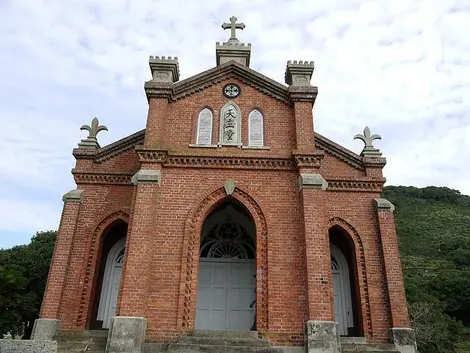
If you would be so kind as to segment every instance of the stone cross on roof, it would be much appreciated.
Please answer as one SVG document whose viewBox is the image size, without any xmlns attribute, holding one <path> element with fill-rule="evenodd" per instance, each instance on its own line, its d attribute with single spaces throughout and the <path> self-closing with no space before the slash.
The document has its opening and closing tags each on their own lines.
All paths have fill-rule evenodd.
<svg viewBox="0 0 470 353">
<path fill-rule="evenodd" d="M 230 19 L 230 23 L 228 23 L 224 22 L 221 26 L 224 30 L 227 29 L 231 29 L 231 36 L 229 40 L 230 41 L 234 41 L 238 42 L 238 40 L 236 37 L 236 29 L 242 29 L 242 31 L 245 27 L 245 24 L 241 23 L 236 23 L 237 19 L 236 17 L 232 16 Z"/>
</svg>

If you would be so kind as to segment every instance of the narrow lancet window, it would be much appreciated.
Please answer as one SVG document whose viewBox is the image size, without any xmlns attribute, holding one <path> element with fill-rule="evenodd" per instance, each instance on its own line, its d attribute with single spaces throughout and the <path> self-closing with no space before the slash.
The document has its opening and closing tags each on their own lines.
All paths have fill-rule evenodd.
<svg viewBox="0 0 470 353">
<path fill-rule="evenodd" d="M 255 147 L 260 147 L 264 146 L 264 136 L 263 117 L 261 113 L 257 110 L 253 110 L 249 115 L 248 122 L 248 132 L 249 138 L 248 145 Z"/>
<path fill-rule="evenodd" d="M 212 142 L 212 136 L 213 114 L 208 108 L 204 108 L 199 114 L 197 128 L 197 136 L 196 143 L 199 145 L 210 145 Z"/>
<path fill-rule="evenodd" d="M 235 103 L 230 102 L 225 105 L 221 110 L 220 135 L 220 144 L 225 145 L 239 145 L 241 142 L 241 115 L 240 110 Z"/>
</svg>

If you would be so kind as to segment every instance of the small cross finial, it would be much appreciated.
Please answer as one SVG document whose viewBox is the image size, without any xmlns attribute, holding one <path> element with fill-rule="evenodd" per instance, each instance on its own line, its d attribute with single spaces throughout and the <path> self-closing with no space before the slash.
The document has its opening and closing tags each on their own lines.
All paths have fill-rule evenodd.
<svg viewBox="0 0 470 353">
<path fill-rule="evenodd" d="M 227 29 L 231 29 L 231 36 L 229 40 L 230 41 L 234 42 L 238 42 L 238 40 L 236 37 L 236 29 L 242 29 L 242 31 L 245 27 L 246 26 L 242 23 L 236 23 L 237 19 L 235 16 L 231 16 L 233 17 L 230 17 L 230 23 L 228 23 L 224 22 L 221 26 L 224 30 Z"/>
</svg>

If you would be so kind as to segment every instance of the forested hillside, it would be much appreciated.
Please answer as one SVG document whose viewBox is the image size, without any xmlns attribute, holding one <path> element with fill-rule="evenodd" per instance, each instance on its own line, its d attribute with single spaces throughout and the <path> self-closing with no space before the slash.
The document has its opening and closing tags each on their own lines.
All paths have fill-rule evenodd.
<svg viewBox="0 0 470 353">
<path fill-rule="evenodd" d="M 388 186 L 382 195 L 396 205 L 395 213 L 408 302 L 421 353 L 433 353 L 470 352 L 470 197 L 462 195 L 456 190 L 438 187 L 417 188 Z M 25 337 L 29 336 L 33 321 L 37 317 L 44 288 L 49 264 L 52 254 L 56 232 L 38 232 L 32 239 L 30 244 L 0 251 L 0 337 L 8 332 L 15 334 L 25 322 L 27 330 Z"/>
<path fill-rule="evenodd" d="M 470 197 L 448 188 L 436 187 L 417 188 L 413 187 L 391 186 L 385 188 L 383 195 L 396 206 L 395 216 L 409 309 L 417 335 L 420 353 L 447 352 L 470 352 L 469 332 L 470 324 Z"/>
</svg>

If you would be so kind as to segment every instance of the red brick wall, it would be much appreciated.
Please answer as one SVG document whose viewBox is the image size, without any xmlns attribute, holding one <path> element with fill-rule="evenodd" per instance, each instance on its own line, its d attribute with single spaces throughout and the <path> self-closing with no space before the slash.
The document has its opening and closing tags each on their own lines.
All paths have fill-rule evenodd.
<svg viewBox="0 0 470 353">
<path fill-rule="evenodd" d="M 287 104 L 265 95 L 236 79 L 230 79 L 209 87 L 186 98 L 168 105 L 168 116 L 165 126 L 165 133 L 163 137 L 164 145 L 168 150 L 177 152 L 188 149 L 188 144 L 196 144 L 196 128 L 199 112 L 206 107 L 210 108 L 213 112 L 213 124 L 212 143 L 217 144 L 219 138 L 220 120 L 220 110 L 229 100 L 222 95 L 222 89 L 225 84 L 231 82 L 237 83 L 243 88 L 240 96 L 233 100 L 240 108 L 242 116 L 242 141 L 244 145 L 248 145 L 248 115 L 254 109 L 259 109 L 263 114 L 265 127 L 270 127 L 265 129 L 265 145 L 272 148 L 268 151 L 256 151 L 254 155 L 264 154 L 269 156 L 280 155 L 289 155 L 294 145 L 294 121 L 293 112 Z M 161 124 L 161 114 L 159 109 L 166 104 L 160 99 L 151 99 L 149 110 L 149 120 L 147 124 L 147 129 L 157 130 L 157 125 Z M 195 153 L 214 153 L 218 155 L 235 152 L 239 149 L 228 148 L 212 149 L 205 151 L 190 149 Z M 149 135 L 146 139 L 146 144 L 151 146 L 153 137 Z"/>
<path fill-rule="evenodd" d="M 169 340 L 190 329 L 195 315 L 197 267 L 188 275 L 188 225 L 195 226 L 196 235 L 208 211 L 194 213 L 203 202 L 210 203 L 211 196 L 221 192 L 224 181 L 230 178 L 236 181 L 240 200 L 253 214 L 258 230 L 263 221 L 266 225 L 266 242 L 257 247 L 266 247 L 266 260 L 257 255 L 257 267 L 266 262 L 267 288 L 256 287 L 258 296 L 266 292 L 267 317 L 262 330 L 274 341 L 285 344 L 303 345 L 303 326 L 306 320 L 316 318 L 332 320 L 331 285 L 331 272 L 325 268 L 320 271 L 327 274 L 324 284 L 306 277 L 308 273 L 316 274 L 315 265 L 305 260 L 322 256 L 322 263 L 329 266 L 328 241 L 328 226 L 341 225 L 351 236 L 356 250 L 364 333 L 370 342 L 387 342 L 392 320 L 386 283 L 384 258 L 381 252 L 382 243 L 390 251 L 397 251 L 394 231 L 386 231 L 394 225 L 390 219 L 379 226 L 373 200 L 379 196 L 379 192 L 335 192 L 316 190 L 299 191 L 297 170 L 264 170 L 163 167 L 161 185 L 140 185 L 137 194 L 133 185 L 104 185 L 92 182 L 77 186 L 84 190 L 83 198 L 72 243 L 72 251 L 58 316 L 64 331 L 83 330 L 89 321 L 90 303 L 94 300 L 91 288 L 95 280 L 101 234 L 112 219 L 130 217 L 126 258 L 134 258 L 124 269 L 122 294 L 119 300 L 121 315 L 144 315 L 148 320 L 147 339 L 153 341 Z M 313 143 L 312 123 L 305 120 L 311 117 L 310 103 L 296 103 L 300 121 L 296 124 L 292 107 L 234 79 L 221 82 L 176 102 L 168 103 L 161 99 L 151 99 L 145 147 L 163 147 L 171 153 L 218 156 L 289 157 L 299 144 L 307 148 Z M 242 111 L 242 141 L 246 146 L 248 114 L 255 108 L 260 109 L 264 115 L 265 141 L 271 150 L 246 150 L 235 147 L 213 148 L 192 148 L 188 146 L 196 141 L 195 128 L 199 111 L 208 105 L 214 111 L 213 144 L 218 143 L 220 110 L 228 100 L 220 92 L 226 82 L 237 82 L 242 88 L 242 95 L 234 100 Z M 133 173 L 140 169 L 156 168 L 150 164 L 141 165 L 135 152 L 131 150 L 99 164 L 84 160 L 78 160 L 75 172 Z M 366 172 L 353 167 L 327 153 L 320 171 L 326 178 L 355 180 L 366 176 Z M 53 298 L 60 291 L 50 279 L 45 297 Z M 189 308 L 182 308 L 186 288 L 193 288 Z M 387 277 L 396 282 L 397 292 L 402 293 L 402 280 L 390 272 Z M 72 234 L 61 227 L 58 243 Z M 407 325 L 400 311 L 392 321 Z M 53 268 L 62 264 L 59 260 L 61 254 L 55 251 Z M 54 316 L 54 312 L 43 309 L 43 317 Z M 387 235 L 387 242 L 381 243 L 380 234 Z M 131 210 L 134 194 L 136 211 Z M 146 247 L 139 247 L 139 242 L 145 243 Z"/>
</svg>

